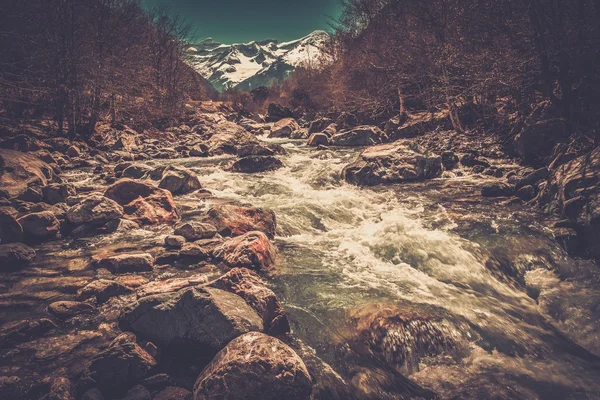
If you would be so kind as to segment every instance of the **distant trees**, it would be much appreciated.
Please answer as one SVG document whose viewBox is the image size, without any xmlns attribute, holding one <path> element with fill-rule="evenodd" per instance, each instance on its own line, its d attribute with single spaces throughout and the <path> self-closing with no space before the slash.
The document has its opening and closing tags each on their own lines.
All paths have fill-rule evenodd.
<svg viewBox="0 0 600 400">
<path fill-rule="evenodd" d="M 182 109 L 183 102 L 189 94 L 199 98 L 208 90 L 204 80 L 195 74 L 185 62 L 187 37 L 190 31 L 180 18 L 170 16 L 163 9 L 153 13 L 145 13 L 136 0 L 2 0 L 0 6 L 0 109 L 7 118 L 17 118 L 50 116 L 56 123 L 59 134 L 91 134 L 99 118 L 125 119 L 143 121 L 175 117 Z"/>
</svg>

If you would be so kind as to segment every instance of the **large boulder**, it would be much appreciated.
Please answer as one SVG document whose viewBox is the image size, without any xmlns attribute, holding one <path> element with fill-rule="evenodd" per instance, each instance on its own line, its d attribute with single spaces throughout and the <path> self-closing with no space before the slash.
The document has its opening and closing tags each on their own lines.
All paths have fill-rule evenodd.
<svg viewBox="0 0 600 400">
<path fill-rule="evenodd" d="M 219 121 L 212 129 L 212 135 L 206 143 L 209 149 L 210 154 L 221 154 L 225 153 L 230 154 L 235 154 L 240 147 L 250 143 L 258 143 L 258 139 L 252 134 L 242 127 L 230 121 Z"/>
<path fill-rule="evenodd" d="M 260 231 L 266 234 L 269 238 L 273 239 L 276 231 L 276 214 L 271 210 L 267 209 L 223 204 L 224 205 L 216 205 L 210 209 L 204 217 L 203 221 L 214 225 L 219 233 L 224 236 L 239 236 L 251 231 Z"/>
<path fill-rule="evenodd" d="M 147 165 L 143 164 L 134 164 L 128 166 L 121 171 L 117 171 L 116 167 L 114 171 L 120 173 L 120 177 L 127 178 L 136 179 L 140 179 L 151 172 L 153 168 Z"/>
<path fill-rule="evenodd" d="M 7 192 L 12 197 L 16 197 L 22 194 L 31 186 L 45 186 L 54 175 L 53 169 L 46 163 L 32 155 L 13 150 L 0 149 L 0 189 Z"/>
<path fill-rule="evenodd" d="M 194 400 L 224 399 L 235 400 L 252 399 L 275 400 L 285 399 L 306 400 L 311 399 L 312 383 L 311 378 L 305 365 L 295 351 L 278 339 L 258 332 L 252 332 L 239 337 L 230 342 L 223 350 L 219 352 L 206 368 L 201 373 L 194 386 Z"/>
<path fill-rule="evenodd" d="M 334 122 L 334 121 L 329 118 L 324 117 L 320 117 L 312 121 L 309 126 L 308 130 L 308 134 L 310 135 L 314 133 L 322 132 L 323 131 Z"/>
<path fill-rule="evenodd" d="M 250 143 L 252 144 L 245 145 L 239 148 L 237 152 L 237 156 L 241 158 L 252 156 L 272 156 L 276 154 L 276 152 L 270 148 L 266 146 L 256 143 Z"/>
<path fill-rule="evenodd" d="M 428 153 L 416 146 L 408 142 L 398 142 L 391 144 L 376 146 L 363 151 L 357 160 L 345 167 L 342 173 L 345 180 L 349 183 L 361 186 L 367 186 L 381 184 L 403 183 L 426 180 L 440 176 L 442 169 L 441 157 L 437 155 Z"/>
<path fill-rule="evenodd" d="M 21 225 L 13 215 L 8 212 L 0 211 L 0 244 L 5 244 L 19 242 L 23 241 L 23 229 Z"/>
<path fill-rule="evenodd" d="M 9 269 L 20 268 L 28 265 L 36 256 L 36 252 L 31 248 L 21 243 L 12 243 L 8 244 L 0 244 L 0 272 Z"/>
<path fill-rule="evenodd" d="M 247 268 L 255 270 L 268 270 L 275 262 L 276 250 L 266 235 L 263 232 L 255 231 L 231 239 L 216 248 L 213 252 L 213 256 L 231 268 L 239 267 L 242 268 Z"/>
<path fill-rule="evenodd" d="M 195 173 L 187 169 L 180 167 L 172 168 L 165 172 L 159 184 L 159 188 L 168 190 L 173 194 L 185 194 L 200 189 L 201 187 L 200 181 Z"/>
<path fill-rule="evenodd" d="M 290 118 L 293 116 L 293 112 L 288 108 L 276 103 L 270 103 L 267 110 L 267 122 L 276 122 L 282 119 L 286 118 Z"/>
<path fill-rule="evenodd" d="M 306 145 L 315 147 L 321 145 L 328 145 L 329 143 L 329 136 L 328 136 L 324 133 L 315 133 L 310 136 Z"/>
<path fill-rule="evenodd" d="M 245 268 L 234 268 L 216 280 L 210 283 L 210 286 L 234 293 L 242 297 L 262 318 L 265 332 L 274 335 L 284 334 L 290 332 L 290 327 L 289 322 L 282 306 L 274 293 L 266 287 L 266 283 L 254 272 Z"/>
<path fill-rule="evenodd" d="M 363 146 L 379 144 L 383 142 L 387 139 L 385 133 L 375 126 L 361 126 L 348 130 L 334 134 L 329 140 L 329 144 L 336 146 Z"/>
<path fill-rule="evenodd" d="M 107 222 L 119 220 L 123 215 L 123 208 L 113 200 L 98 194 L 93 194 L 83 199 L 80 203 L 73 206 L 67 210 L 66 217 L 68 221 L 76 225 L 86 224 L 101 225 L 106 224 Z"/>
<path fill-rule="evenodd" d="M 263 331 L 262 320 L 257 314 L 240 296 L 219 289 L 204 287 L 189 287 L 173 293 L 166 293 L 144 297 L 128 307 L 120 317 L 120 325 L 122 329 L 131 331 L 157 344 L 187 352 L 212 353 L 216 353 L 234 338 L 251 331 Z"/>
<path fill-rule="evenodd" d="M 22 227 L 23 227 L 24 237 L 27 242 L 36 242 L 56 237 L 60 229 L 60 223 L 54 214 L 49 211 L 42 211 L 44 212 L 33 213 L 26 215 L 18 220 Z"/>
<path fill-rule="evenodd" d="M 274 124 L 268 137 L 271 138 L 289 137 L 295 131 L 300 129 L 300 127 L 294 118 L 285 118 L 278 121 Z"/>
<path fill-rule="evenodd" d="M 271 156 L 249 156 L 240 159 L 234 162 L 232 166 L 232 171 L 237 172 L 246 173 L 250 173 L 263 172 L 275 170 L 283 167 L 283 163 L 275 157 Z"/>
</svg>

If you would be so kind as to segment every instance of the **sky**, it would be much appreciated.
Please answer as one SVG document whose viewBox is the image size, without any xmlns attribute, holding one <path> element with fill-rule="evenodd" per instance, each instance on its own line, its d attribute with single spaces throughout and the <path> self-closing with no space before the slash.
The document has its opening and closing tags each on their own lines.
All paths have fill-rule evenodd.
<svg viewBox="0 0 600 400">
<path fill-rule="evenodd" d="M 211 36 L 215 41 L 227 44 L 272 39 L 283 41 L 293 40 L 304 36 L 317 29 L 328 30 L 328 16 L 337 17 L 342 10 L 338 0 L 168 0 L 144 0 L 145 7 L 152 7 L 158 4 L 167 4 L 171 11 L 184 17 L 193 27 L 195 31 L 195 39 L 202 40 Z"/>
</svg>

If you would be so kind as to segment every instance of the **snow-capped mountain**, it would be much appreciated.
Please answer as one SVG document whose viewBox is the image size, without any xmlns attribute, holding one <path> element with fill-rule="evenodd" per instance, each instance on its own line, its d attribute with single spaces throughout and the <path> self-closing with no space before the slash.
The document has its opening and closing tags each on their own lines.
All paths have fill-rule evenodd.
<svg viewBox="0 0 600 400">
<path fill-rule="evenodd" d="M 329 38 L 329 33 L 322 31 L 316 31 L 300 39 L 288 42 L 280 43 L 275 40 L 267 40 L 242 44 L 227 45 L 216 42 L 209 38 L 189 48 L 191 64 L 199 73 L 210 81 L 217 90 L 222 91 L 232 88 L 243 90 L 251 90 L 260 86 L 268 86 L 276 81 L 284 79 L 299 65 L 310 62 L 319 62 L 324 44 Z"/>
</svg>

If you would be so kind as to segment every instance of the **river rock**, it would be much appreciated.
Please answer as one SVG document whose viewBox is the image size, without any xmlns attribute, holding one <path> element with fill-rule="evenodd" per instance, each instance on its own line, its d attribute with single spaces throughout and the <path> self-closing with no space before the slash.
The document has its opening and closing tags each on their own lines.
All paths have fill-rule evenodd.
<svg viewBox="0 0 600 400">
<path fill-rule="evenodd" d="M 322 132 L 323 131 L 334 122 L 334 121 L 329 118 L 324 117 L 320 117 L 312 121 L 309 126 L 308 130 L 308 134 L 311 135 L 314 133 Z"/>
<path fill-rule="evenodd" d="M 271 138 L 289 137 L 295 131 L 300 129 L 300 127 L 296 121 L 292 118 L 285 118 L 278 121 L 274 124 L 268 137 Z"/>
<path fill-rule="evenodd" d="M 123 208 L 114 201 L 99 194 L 93 194 L 83 199 L 80 203 L 73 206 L 67 210 L 66 217 L 69 222 L 78 225 L 85 224 L 102 225 L 110 221 L 119 220 L 123 215 Z"/>
<path fill-rule="evenodd" d="M 81 154 L 81 150 L 76 146 L 73 145 L 69 147 L 66 152 L 66 155 L 73 158 L 75 157 L 79 157 Z"/>
<path fill-rule="evenodd" d="M 120 317 L 119 321 L 122 329 L 132 331 L 144 337 L 161 346 L 178 348 L 188 354 L 192 351 L 215 353 L 221 349 L 234 338 L 250 331 L 263 331 L 262 319 L 255 312 L 240 296 L 216 288 L 188 287 L 177 292 L 154 295 L 141 298 L 126 309 Z"/>
<path fill-rule="evenodd" d="M 153 168 L 147 165 L 143 164 L 135 164 L 127 166 L 121 173 L 119 177 L 135 179 L 140 179 L 153 170 Z"/>
<path fill-rule="evenodd" d="M 532 200 L 535 196 L 536 195 L 536 191 L 534 187 L 530 185 L 529 185 L 521 187 L 516 194 L 521 200 L 526 201 Z"/>
<path fill-rule="evenodd" d="M 516 182 L 516 188 L 519 189 L 526 186 L 533 186 L 543 180 L 547 179 L 549 175 L 549 171 L 547 167 L 543 167 L 528 174 L 524 176 Z"/>
<path fill-rule="evenodd" d="M 23 228 L 24 236 L 25 240 L 29 242 L 35 242 L 56 237 L 60 229 L 60 223 L 53 213 L 49 211 L 29 214 L 19 219 L 18 221 Z"/>
<path fill-rule="evenodd" d="M 209 148 L 210 154 L 216 155 L 225 153 L 229 154 L 233 154 L 237 153 L 238 148 L 249 143 L 258 143 L 258 139 L 252 134 L 242 127 L 230 121 L 219 121 L 211 130 L 212 135 L 206 143 Z"/>
<path fill-rule="evenodd" d="M 252 156 L 272 156 L 276 154 L 275 151 L 268 147 L 257 143 L 251 143 L 253 144 L 248 144 L 240 147 L 237 152 L 237 156 L 241 158 Z"/>
<path fill-rule="evenodd" d="M 186 240 L 184 236 L 174 235 L 169 235 L 165 237 L 165 246 L 168 247 L 172 248 L 179 249 L 185 244 Z"/>
<path fill-rule="evenodd" d="M 441 157 L 434 154 L 429 154 L 409 142 L 396 142 L 396 143 L 377 146 L 372 147 L 362 152 L 358 159 L 344 168 L 342 174 L 345 180 L 349 183 L 361 186 L 368 186 L 382 184 L 403 183 L 424 180 L 440 176 L 442 169 Z"/>
<path fill-rule="evenodd" d="M 8 212 L 4 211 L 0 211 L 0 244 L 7 244 L 11 243 L 20 242 L 23 240 L 23 229 L 21 225 L 13 215 Z"/>
<path fill-rule="evenodd" d="M 482 186 L 481 192 L 482 196 L 487 197 L 510 197 L 515 195 L 515 189 L 514 185 L 508 183 L 503 181 L 487 183 Z"/>
<path fill-rule="evenodd" d="M 276 230 L 276 215 L 272 210 L 261 208 L 237 206 L 233 205 L 216 205 L 210 209 L 203 218 L 203 221 L 214 225 L 219 233 L 224 236 L 238 236 L 253 231 L 260 231 L 266 234 L 270 239 L 274 238 Z"/>
<path fill-rule="evenodd" d="M 136 383 L 148 375 L 151 370 L 155 368 L 157 364 L 156 360 L 136 343 L 135 335 L 128 333 L 124 333 L 115 339 L 106 350 L 102 351 L 92 359 L 88 367 L 90 376 L 101 388 L 108 388 L 112 390 Z"/>
<path fill-rule="evenodd" d="M 58 377 L 53 379 L 51 384 L 49 393 L 42 397 L 41 400 L 75 400 L 75 389 L 69 379 L 65 377 Z"/>
<path fill-rule="evenodd" d="M 201 188 L 200 181 L 195 173 L 185 168 L 177 167 L 179 168 L 173 168 L 167 171 L 163 176 L 159 184 L 159 188 L 168 190 L 173 194 L 185 194 Z"/>
<path fill-rule="evenodd" d="M 76 195 L 76 191 L 74 186 L 70 184 L 50 184 L 42 188 L 42 192 L 44 201 L 50 204 L 56 204 L 65 202 L 71 196 Z"/>
<path fill-rule="evenodd" d="M 247 268 L 255 270 L 267 270 L 274 264 L 276 251 L 268 238 L 263 232 L 253 231 L 237 237 L 232 238 L 214 250 L 213 256 L 231 268 L 239 267 L 242 268 Z"/>
<path fill-rule="evenodd" d="M 283 167 L 283 163 L 275 157 L 269 156 L 249 156 L 240 159 L 234 162 L 232 166 L 232 171 L 236 172 L 249 173 L 263 172 L 275 170 Z"/>
<path fill-rule="evenodd" d="M 115 201 L 122 206 L 126 205 L 140 197 L 145 198 L 161 190 L 152 185 L 126 178 L 123 178 L 112 185 L 105 191 L 104 196 Z"/>
<path fill-rule="evenodd" d="M 463 166 L 470 167 L 479 167 L 481 168 L 480 172 L 481 172 L 486 168 L 490 167 L 490 163 L 485 160 L 481 159 L 474 153 L 466 153 L 461 157 L 460 161 Z M 476 172 L 475 169 L 474 172 Z"/>
<path fill-rule="evenodd" d="M 44 186 L 48 183 L 48 180 L 53 178 L 54 172 L 50 166 L 33 155 L 23 153 L 14 150 L 0 149 L 0 188 L 5 191 L 12 197 L 17 197 L 27 190 L 27 188 L 33 185 Z"/>
<path fill-rule="evenodd" d="M 251 332 L 232 340 L 223 350 L 219 352 L 206 368 L 201 373 L 194 386 L 194 400 L 205 400 L 219 398 L 234 400 L 253 399 L 274 400 L 286 399 L 307 400 L 311 398 L 312 382 L 306 367 L 298 355 L 288 346 L 278 339 L 258 332 Z"/>
<path fill-rule="evenodd" d="M 57 324 L 46 318 L 41 319 L 37 319 L 14 321 L 5 324 L 0 327 L 0 348 L 5 348 L 14 346 L 18 344 L 30 341 L 43 336 L 55 328 Z"/>
<path fill-rule="evenodd" d="M 22 201 L 25 202 L 35 203 L 39 203 L 44 200 L 43 199 L 42 193 L 40 187 L 30 186 L 22 193 L 18 196 L 17 195 L 17 199 Z"/>
<path fill-rule="evenodd" d="M 114 281 L 106 279 L 100 279 L 93 281 L 81 289 L 77 293 L 77 298 L 80 300 L 86 300 L 94 296 L 99 303 L 103 303 L 114 297 L 128 294 L 132 292 L 132 289 Z"/>
<path fill-rule="evenodd" d="M 445 170 L 451 170 L 457 167 L 459 162 L 459 158 L 457 154 L 452 151 L 446 151 L 442 153 L 441 160 Z"/>
<path fill-rule="evenodd" d="M 379 144 L 386 140 L 387 138 L 384 132 L 376 126 L 360 126 L 349 130 L 337 133 L 329 139 L 329 144 L 335 146 L 365 146 Z"/>
<path fill-rule="evenodd" d="M 8 269 L 14 269 L 27 266 L 36 256 L 36 252 L 31 248 L 21 243 L 12 243 L 8 244 L 4 244 L 0 245 L 0 271 L 4 271 Z"/>
<path fill-rule="evenodd" d="M 118 274 L 136 272 L 152 271 L 154 262 L 154 259 L 152 255 L 147 253 L 140 253 L 136 254 L 125 254 L 108 257 L 98 261 L 98 267 L 106 269 L 113 273 Z"/>
<path fill-rule="evenodd" d="M 262 317 L 265 332 L 275 336 L 282 334 L 289 333 L 290 329 L 289 322 L 282 306 L 274 293 L 266 287 L 266 283 L 254 272 L 245 268 L 234 268 L 208 285 L 239 295 Z"/>
<path fill-rule="evenodd" d="M 73 301 L 59 301 L 51 303 L 48 307 L 48 310 L 51 314 L 60 319 L 68 319 L 80 314 L 90 313 L 94 311 L 94 307 L 88 303 Z"/>
<path fill-rule="evenodd" d="M 215 236 L 217 232 L 217 228 L 213 225 L 209 223 L 192 222 L 188 222 L 178 226 L 174 231 L 175 235 L 179 235 L 182 236 L 189 241 L 194 241 L 198 240 L 211 238 Z"/>
<path fill-rule="evenodd" d="M 267 122 L 276 122 L 282 119 L 286 118 L 290 118 L 293 116 L 293 112 L 288 108 L 276 103 L 270 103 L 267 109 Z"/>
<path fill-rule="evenodd" d="M 313 146 L 315 147 L 321 145 L 328 145 L 329 143 L 329 138 L 326 134 L 322 133 L 313 133 L 309 138 L 307 144 L 309 146 Z"/>
</svg>

